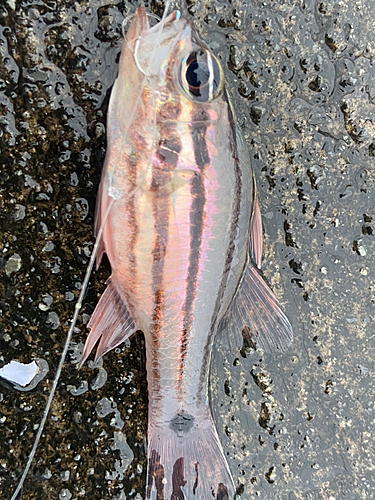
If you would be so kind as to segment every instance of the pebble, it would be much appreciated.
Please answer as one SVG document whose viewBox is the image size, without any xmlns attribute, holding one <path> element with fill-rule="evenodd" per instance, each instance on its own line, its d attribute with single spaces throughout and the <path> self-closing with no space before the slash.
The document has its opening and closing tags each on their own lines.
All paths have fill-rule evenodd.
<svg viewBox="0 0 375 500">
<path fill-rule="evenodd" d="M 17 254 L 16 253 L 9 257 L 9 258 L 5 266 L 5 271 L 8 277 L 12 275 L 14 273 L 20 270 L 22 263 L 21 257 Z"/>
</svg>

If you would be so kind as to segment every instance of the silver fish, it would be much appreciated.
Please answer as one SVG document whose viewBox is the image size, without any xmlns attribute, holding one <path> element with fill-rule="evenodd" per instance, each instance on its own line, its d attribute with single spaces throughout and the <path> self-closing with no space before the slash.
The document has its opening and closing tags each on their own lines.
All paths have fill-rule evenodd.
<svg viewBox="0 0 375 500">
<path fill-rule="evenodd" d="M 111 95 L 108 114 L 108 147 L 98 200 L 96 227 L 101 235 L 97 266 L 104 251 L 111 262 L 112 274 L 89 323 L 90 332 L 85 345 L 81 365 L 99 340 L 97 359 L 131 336 L 138 328 L 145 333 L 149 400 L 147 500 L 189 500 L 234 499 L 234 483 L 212 420 L 208 398 L 208 384 L 210 361 L 214 337 L 219 332 L 228 337 L 231 345 L 241 348 L 244 334 L 250 336 L 256 345 L 269 350 L 285 349 L 292 341 L 292 328 L 260 273 L 262 246 L 262 227 L 254 177 L 247 149 L 237 124 L 225 85 L 223 71 L 219 61 L 199 37 L 193 26 L 176 11 L 151 28 L 145 10 L 142 6 L 136 12 L 123 45 L 118 76 Z"/>
</svg>

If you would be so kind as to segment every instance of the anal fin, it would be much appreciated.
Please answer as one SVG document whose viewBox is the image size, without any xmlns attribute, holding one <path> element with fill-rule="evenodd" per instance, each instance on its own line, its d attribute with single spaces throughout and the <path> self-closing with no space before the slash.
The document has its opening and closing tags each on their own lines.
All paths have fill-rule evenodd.
<svg viewBox="0 0 375 500">
<path fill-rule="evenodd" d="M 131 336 L 136 329 L 135 324 L 129 313 L 128 309 L 112 281 L 110 277 L 107 283 L 107 287 L 100 299 L 89 321 L 88 326 L 91 330 L 87 338 L 79 365 L 79 369 L 86 360 L 97 342 L 100 339 L 95 358 L 97 360 Z"/>
<path fill-rule="evenodd" d="M 243 343 L 243 336 L 242 332 L 250 337 L 252 342 L 265 350 L 271 352 L 278 351 L 283 351 L 293 342 L 293 333 L 291 324 L 281 309 L 278 301 L 274 294 L 264 280 L 260 272 L 251 261 L 246 270 L 230 308 L 223 322 L 222 328 L 226 330 L 225 334 L 229 336 L 229 343 L 237 347 L 241 347 Z"/>
</svg>

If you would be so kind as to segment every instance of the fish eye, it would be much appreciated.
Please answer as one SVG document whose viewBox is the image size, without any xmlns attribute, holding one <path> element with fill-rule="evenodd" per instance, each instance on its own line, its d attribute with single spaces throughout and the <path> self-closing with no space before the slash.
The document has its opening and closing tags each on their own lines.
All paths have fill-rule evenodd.
<svg viewBox="0 0 375 500">
<path fill-rule="evenodd" d="M 223 71 L 219 62 L 213 54 L 206 50 L 201 49 L 192 52 L 180 62 L 178 74 L 178 78 L 180 86 L 184 92 L 188 96 L 190 100 L 203 103 L 212 101 L 221 93 L 224 81 Z"/>
</svg>

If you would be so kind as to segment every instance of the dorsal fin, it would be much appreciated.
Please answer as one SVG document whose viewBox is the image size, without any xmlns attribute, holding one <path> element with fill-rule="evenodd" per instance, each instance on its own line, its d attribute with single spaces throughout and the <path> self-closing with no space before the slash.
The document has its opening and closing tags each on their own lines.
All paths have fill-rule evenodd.
<svg viewBox="0 0 375 500">
<path fill-rule="evenodd" d="M 107 283 L 107 287 L 100 299 L 90 319 L 88 326 L 91 330 L 87 338 L 79 365 L 81 367 L 91 352 L 98 340 L 100 339 L 99 345 L 96 354 L 95 361 L 127 339 L 136 329 L 135 324 L 128 311 L 128 309 L 112 281 L 110 277 Z"/>
</svg>

